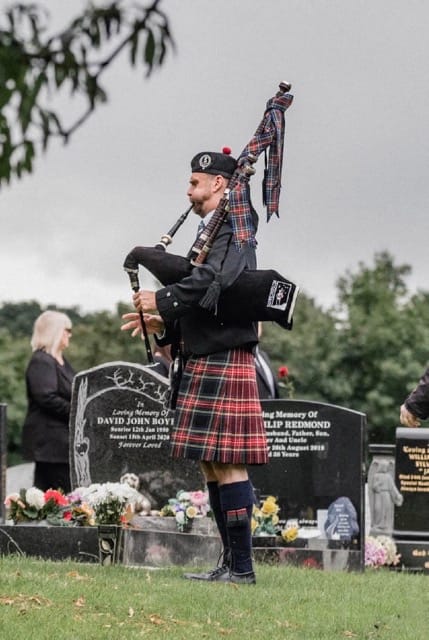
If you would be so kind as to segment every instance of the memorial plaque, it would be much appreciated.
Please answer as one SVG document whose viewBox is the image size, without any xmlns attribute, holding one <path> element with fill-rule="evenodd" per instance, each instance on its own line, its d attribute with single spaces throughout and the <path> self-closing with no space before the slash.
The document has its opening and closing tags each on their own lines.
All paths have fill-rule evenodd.
<svg viewBox="0 0 429 640">
<path fill-rule="evenodd" d="M 399 537 L 414 538 L 424 538 L 429 539 L 429 428 L 397 428 L 396 433 L 396 452 L 395 483 L 403 498 L 403 504 L 395 508 L 394 521 L 394 535 Z"/>
<path fill-rule="evenodd" d="M 331 540 L 335 540 L 350 541 L 358 535 L 359 529 L 356 510 L 351 502 L 348 498 L 342 497 L 337 499 L 329 506 L 326 521 L 324 527 L 327 538 Z"/>
<path fill-rule="evenodd" d="M 364 531 L 364 493 L 363 462 L 365 414 L 328 404 L 302 400 L 265 400 L 262 404 L 270 454 L 270 461 L 267 465 L 250 467 L 250 476 L 256 491 L 262 497 L 270 494 L 277 497 L 280 508 L 279 516 L 283 520 L 298 520 L 299 527 L 310 536 L 326 538 L 325 525 L 329 508 L 339 498 L 348 499 L 356 512 L 358 536 L 350 521 L 351 544 L 360 546 L 360 533 Z M 338 535 L 338 540 L 345 537 Z"/>
<path fill-rule="evenodd" d="M 134 473 L 140 478 L 140 490 L 149 498 L 153 509 L 159 509 L 181 489 L 192 490 L 203 488 L 204 482 L 197 463 L 191 461 L 172 459 L 169 454 L 169 441 L 174 415 L 166 406 L 168 383 L 166 379 L 148 366 L 124 362 L 110 362 L 77 374 L 73 384 L 70 423 L 70 462 L 72 487 L 87 486 L 93 483 L 118 482 L 125 473 Z"/>
</svg>

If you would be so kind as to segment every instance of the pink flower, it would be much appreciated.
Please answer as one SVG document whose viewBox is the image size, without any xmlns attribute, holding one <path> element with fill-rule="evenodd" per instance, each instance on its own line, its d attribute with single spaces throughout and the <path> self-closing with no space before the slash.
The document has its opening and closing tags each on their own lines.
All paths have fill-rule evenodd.
<svg viewBox="0 0 429 640">
<path fill-rule="evenodd" d="M 69 502 L 67 498 L 60 492 L 59 491 L 50 489 L 45 492 L 45 501 L 48 502 L 49 500 L 53 500 L 57 505 L 61 506 L 65 506 L 69 504 Z"/>
<path fill-rule="evenodd" d="M 190 492 L 190 500 L 192 504 L 192 505 L 200 507 L 207 504 L 208 500 L 208 496 L 207 493 L 200 490 L 196 491 L 194 491 Z"/>
<path fill-rule="evenodd" d="M 278 376 L 279 378 L 283 378 L 288 377 L 289 373 L 288 367 L 285 365 L 283 365 L 278 368 Z"/>
<path fill-rule="evenodd" d="M 377 539 L 372 537 L 367 537 L 365 545 L 365 565 L 371 567 L 377 567 L 382 566 L 386 563 L 387 557 L 387 553 L 385 549 Z"/>
<path fill-rule="evenodd" d="M 10 508 L 12 503 L 14 502 L 18 503 L 20 499 L 20 497 L 19 493 L 12 493 L 5 498 L 4 505 L 8 508 Z"/>
</svg>

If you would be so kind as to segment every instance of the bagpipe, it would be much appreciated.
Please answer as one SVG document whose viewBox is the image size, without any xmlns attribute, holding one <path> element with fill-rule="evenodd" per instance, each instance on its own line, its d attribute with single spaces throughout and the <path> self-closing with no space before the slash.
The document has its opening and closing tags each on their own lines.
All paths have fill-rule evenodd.
<svg viewBox="0 0 429 640">
<path fill-rule="evenodd" d="M 138 270 L 141 264 L 164 286 L 176 283 L 204 264 L 219 231 L 228 216 L 233 232 L 233 240 L 238 250 L 243 250 L 245 246 L 256 247 L 255 230 L 249 193 L 248 183 L 255 170 L 253 166 L 261 153 L 265 151 L 265 167 L 263 183 L 263 201 L 267 209 L 267 222 L 274 213 L 278 216 L 278 205 L 280 193 L 285 121 L 284 112 L 292 103 L 293 97 L 289 92 L 291 84 L 281 82 L 277 94 L 267 102 L 264 116 L 253 137 L 237 159 L 237 166 L 210 220 L 192 247 L 188 258 L 167 253 L 166 249 L 194 206 L 192 205 L 184 212 L 170 230 L 162 236 L 156 247 L 135 247 L 127 256 L 123 266 L 129 277 L 133 291 L 139 291 Z M 299 290 L 298 286 L 274 270 L 245 269 L 231 282 L 213 281 L 200 305 L 215 314 L 221 321 L 273 321 L 286 329 L 292 329 L 294 307 Z M 140 313 L 148 358 L 150 349 L 142 313 Z M 267 147 L 270 155 L 267 159 Z"/>
</svg>

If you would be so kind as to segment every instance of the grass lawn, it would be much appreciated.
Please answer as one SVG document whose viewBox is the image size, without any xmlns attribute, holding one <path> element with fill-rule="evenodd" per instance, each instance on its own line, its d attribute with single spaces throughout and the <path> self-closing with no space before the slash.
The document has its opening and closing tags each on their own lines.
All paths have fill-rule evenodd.
<svg viewBox="0 0 429 640">
<path fill-rule="evenodd" d="M 257 565 L 257 582 L 256 586 L 190 582 L 181 577 L 186 568 L 152 570 L 119 566 L 105 567 L 95 564 L 47 561 L 15 556 L 0 557 L 0 632 L 2 640 L 41 639 L 80 640 L 152 638 L 157 639 L 175 638 L 184 640 L 226 638 L 233 640 L 252 638 L 269 639 L 331 640 L 342 639 L 427 640 L 429 636 L 429 576 L 381 569 L 357 573 L 333 572 L 281 566 Z"/>
</svg>

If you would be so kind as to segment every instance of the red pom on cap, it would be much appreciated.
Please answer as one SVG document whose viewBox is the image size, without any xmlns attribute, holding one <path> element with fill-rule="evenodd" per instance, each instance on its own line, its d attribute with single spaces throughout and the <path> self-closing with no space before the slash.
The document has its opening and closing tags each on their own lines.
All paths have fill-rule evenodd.
<svg viewBox="0 0 429 640">
<path fill-rule="evenodd" d="M 223 147 L 222 149 L 222 153 L 227 154 L 225 155 L 230 155 L 231 153 L 231 148 L 227 147 Z"/>
</svg>

